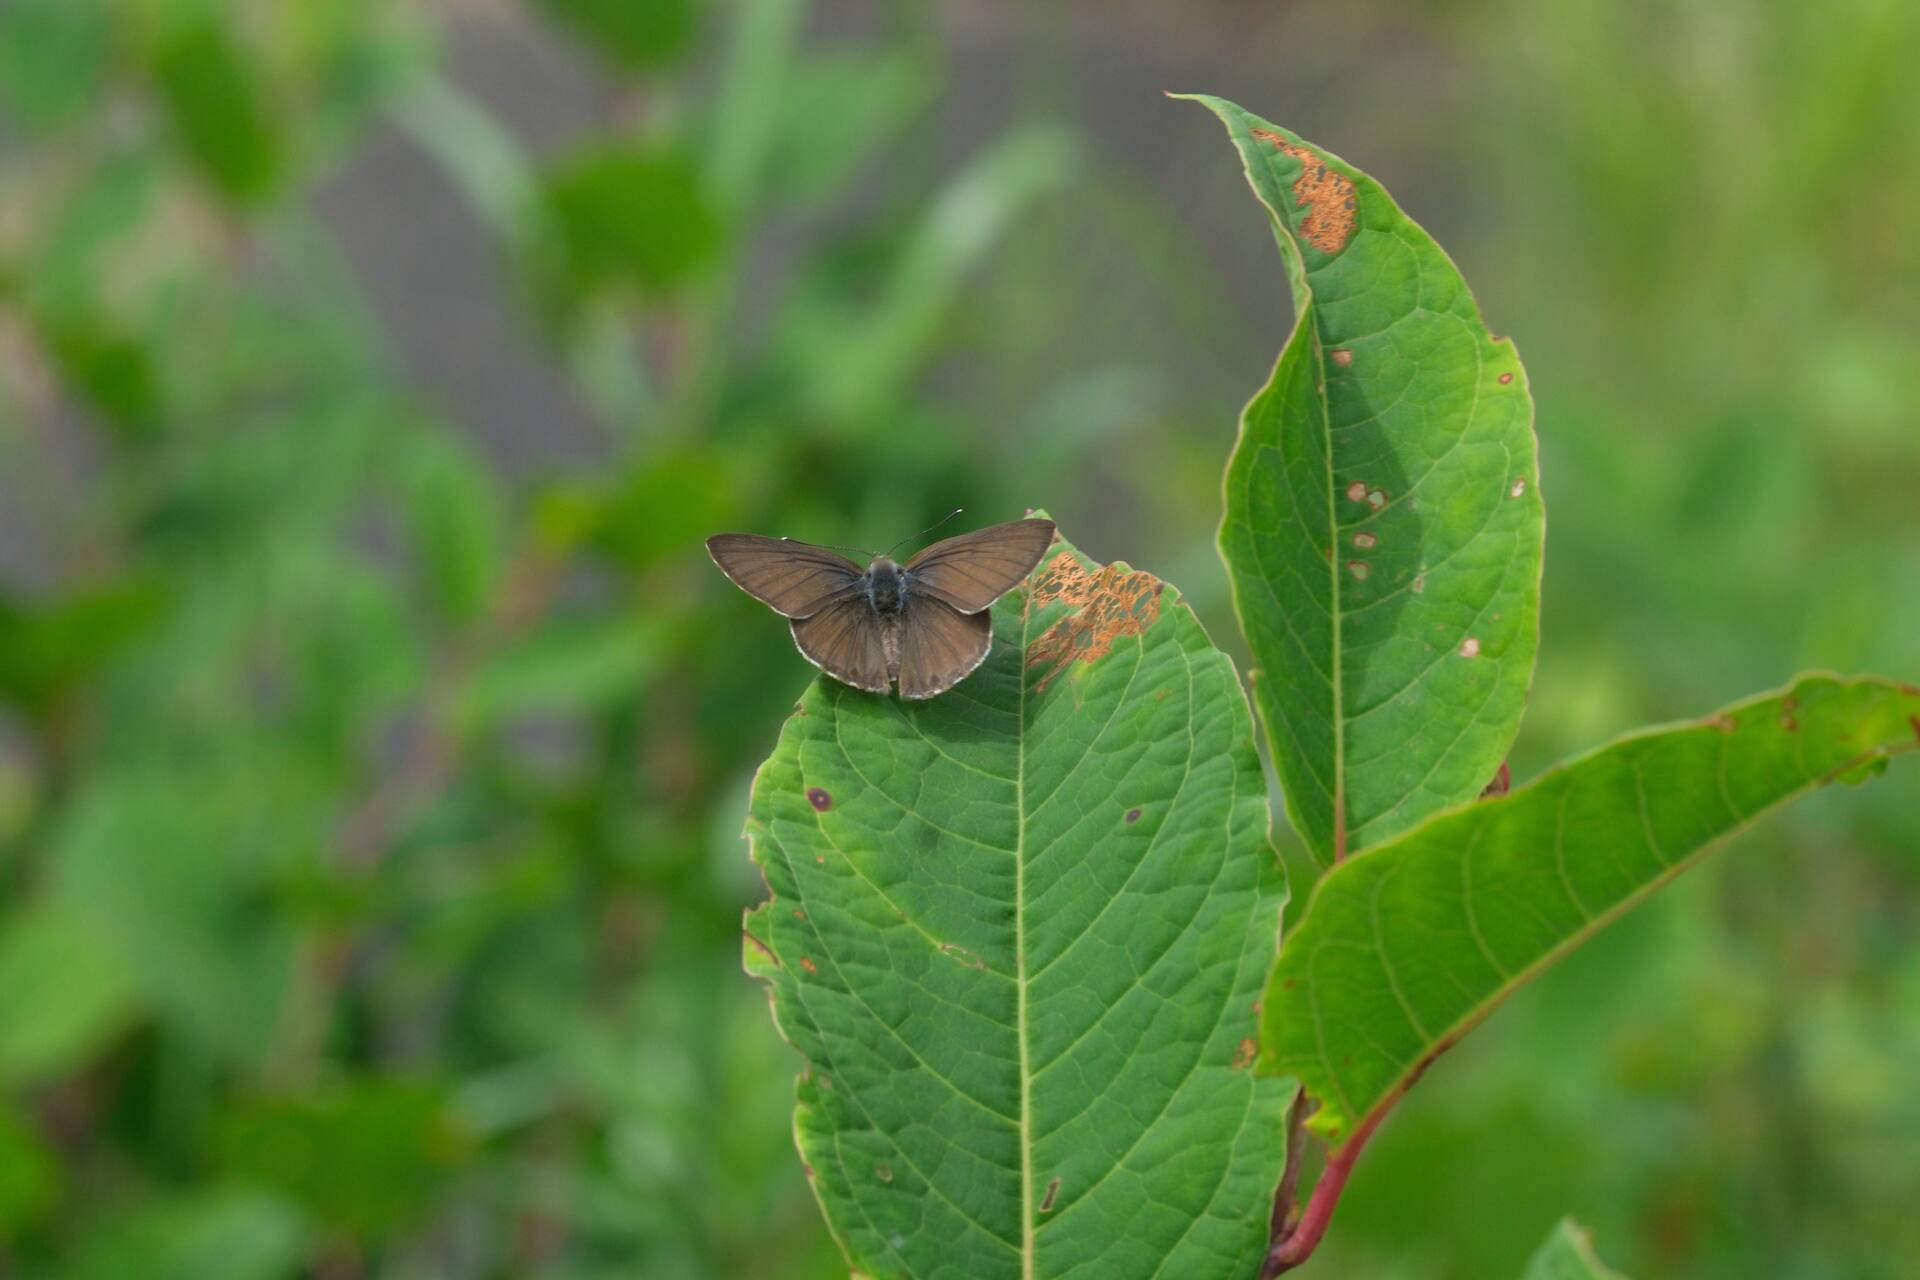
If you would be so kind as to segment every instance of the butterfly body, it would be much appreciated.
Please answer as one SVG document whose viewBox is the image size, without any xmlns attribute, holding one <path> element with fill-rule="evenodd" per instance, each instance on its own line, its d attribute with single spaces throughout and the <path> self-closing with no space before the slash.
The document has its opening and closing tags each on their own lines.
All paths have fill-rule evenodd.
<svg viewBox="0 0 1920 1280">
<path fill-rule="evenodd" d="M 1028 518 L 949 538 L 918 553 L 903 566 L 884 554 L 873 557 L 866 570 L 835 552 L 805 543 L 746 534 L 718 534 L 706 542 L 710 555 L 733 582 L 787 618 L 801 654 L 827 674 L 855 688 L 885 695 L 897 681 L 902 698 L 925 699 L 946 691 L 979 667 L 991 650 L 991 604 L 1029 574 L 1053 539 L 1052 521 Z"/>
</svg>

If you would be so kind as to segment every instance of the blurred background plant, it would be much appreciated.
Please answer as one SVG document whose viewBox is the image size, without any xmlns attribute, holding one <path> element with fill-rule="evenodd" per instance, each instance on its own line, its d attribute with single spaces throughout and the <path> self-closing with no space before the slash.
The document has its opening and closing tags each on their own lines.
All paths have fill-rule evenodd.
<svg viewBox="0 0 1920 1280">
<path fill-rule="evenodd" d="M 1543 658 L 1516 772 L 1643 721 L 1696 712 L 1810 666 L 1920 673 L 1920 11 L 1902 0 L 1843 0 L 1798 14 L 1759 1 L 1563 5 L 1547 23 L 1513 0 L 1476 0 L 1415 18 L 1390 5 L 648 0 L 6 0 L 0 7 L 0 1277 L 821 1277 L 840 1274 L 789 1141 L 793 1056 L 738 966 L 740 909 L 761 894 L 738 836 L 751 772 L 809 671 L 765 613 L 718 578 L 697 543 L 723 527 L 881 545 L 963 503 L 981 524 L 1045 503 L 1092 553 L 1146 565 L 1181 583 L 1217 637 L 1234 634 L 1211 542 L 1232 423 L 1286 335 L 1280 264 L 1217 125 L 1160 89 L 1222 91 L 1363 164 L 1457 255 L 1497 330 L 1517 334 L 1538 396 L 1551 534 Z M 1557 1216 L 1575 1212 L 1629 1274 L 1904 1278 L 1919 1269 L 1920 807 L 1909 779 L 1798 809 L 1635 916 L 1507 1010 L 1421 1087 L 1364 1161 L 1321 1269 L 1408 1279 L 1512 1275 Z"/>
</svg>

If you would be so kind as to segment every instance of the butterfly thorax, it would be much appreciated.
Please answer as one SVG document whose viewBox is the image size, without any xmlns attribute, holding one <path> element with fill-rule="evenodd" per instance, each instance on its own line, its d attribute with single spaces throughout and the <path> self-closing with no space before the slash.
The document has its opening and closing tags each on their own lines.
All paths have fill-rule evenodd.
<svg viewBox="0 0 1920 1280">
<path fill-rule="evenodd" d="M 872 561 L 866 576 L 866 590 L 869 602 L 876 612 L 882 614 L 897 614 L 903 610 L 906 599 L 906 575 L 900 566 L 889 557 L 881 556 Z"/>
</svg>

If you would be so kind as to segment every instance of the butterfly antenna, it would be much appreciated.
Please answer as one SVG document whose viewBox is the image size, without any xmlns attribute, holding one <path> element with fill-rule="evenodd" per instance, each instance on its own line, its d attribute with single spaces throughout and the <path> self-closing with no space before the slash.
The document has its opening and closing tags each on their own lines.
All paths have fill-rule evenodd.
<svg viewBox="0 0 1920 1280">
<path fill-rule="evenodd" d="M 884 554 L 890 555 L 892 551 L 907 542 L 921 538 L 943 526 L 962 513 L 965 508 L 957 508 L 934 524 L 916 534 L 903 538 L 888 548 Z"/>
</svg>

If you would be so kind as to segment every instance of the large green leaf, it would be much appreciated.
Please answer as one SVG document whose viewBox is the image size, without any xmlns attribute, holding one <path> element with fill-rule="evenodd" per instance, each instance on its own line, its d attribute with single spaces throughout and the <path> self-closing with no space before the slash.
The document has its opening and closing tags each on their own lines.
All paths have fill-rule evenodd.
<svg viewBox="0 0 1920 1280">
<path fill-rule="evenodd" d="M 1118 564 L 1098 568 L 1059 543 L 1026 584 L 996 606 L 994 655 L 954 691 L 923 704 L 866 695 L 824 679 L 807 691 L 755 782 L 748 830 L 772 899 L 748 915 L 748 968 L 771 982 L 777 1023 L 809 1064 L 798 1085 L 797 1140 L 827 1217 L 857 1271 L 875 1276 L 1249 1275 L 1264 1251 L 1290 1085 L 1251 1073 L 1255 999 L 1274 952 L 1284 885 L 1267 838 L 1267 805 L 1247 706 L 1232 669 L 1170 587 Z"/>
<path fill-rule="evenodd" d="M 1248 404 L 1227 474 L 1220 544 L 1255 667 L 1253 686 L 1294 825 L 1323 863 L 1375 844 L 1482 790 L 1496 773 L 1517 729 L 1535 657 L 1544 524 L 1527 381 L 1511 342 L 1490 334 L 1461 275 L 1433 239 L 1404 214 L 1380 185 L 1330 154 L 1220 99 L 1199 97 L 1224 120 L 1276 231 L 1298 318 L 1266 387 Z"/>
<path fill-rule="evenodd" d="M 1276 967 L 1263 1008 L 1263 1068 L 1297 1076 L 1319 1107 L 1308 1124 L 1335 1143 L 1364 1133 L 1439 1054 L 1484 1018 L 1500 1000 L 1718 844 L 1785 802 L 1835 780 L 1860 781 L 1881 771 L 1890 755 L 1920 748 L 1920 689 L 1879 680 L 1805 676 L 1789 690 L 1741 703 L 1702 720 L 1633 735 L 1564 765 L 1503 797 L 1467 804 L 1332 870 L 1319 882 Z"/>
<path fill-rule="evenodd" d="M 1605 1265 L 1596 1254 L 1588 1234 L 1571 1219 L 1563 1219 L 1531 1259 L 1522 1280 L 1625 1280 L 1620 1274 Z"/>
</svg>

